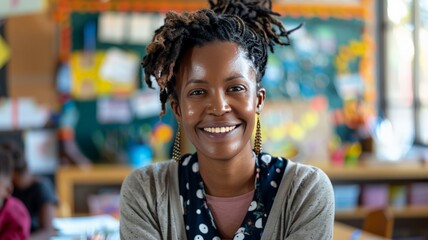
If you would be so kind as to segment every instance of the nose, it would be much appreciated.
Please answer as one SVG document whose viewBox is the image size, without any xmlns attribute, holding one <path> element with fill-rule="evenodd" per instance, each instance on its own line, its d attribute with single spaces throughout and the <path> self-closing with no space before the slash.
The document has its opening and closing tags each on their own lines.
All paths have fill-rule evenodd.
<svg viewBox="0 0 428 240">
<path fill-rule="evenodd" d="M 224 93 L 216 93 L 215 95 L 214 93 L 210 99 L 210 102 L 208 108 L 208 113 L 211 114 L 218 116 L 220 116 L 226 113 L 231 111 L 231 108 L 228 102 L 227 95 L 226 97 Z"/>
</svg>

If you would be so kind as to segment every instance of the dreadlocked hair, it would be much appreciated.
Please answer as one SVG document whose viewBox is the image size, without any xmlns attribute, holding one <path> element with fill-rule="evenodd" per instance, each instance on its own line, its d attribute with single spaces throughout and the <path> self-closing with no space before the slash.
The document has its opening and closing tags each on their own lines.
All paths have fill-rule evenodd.
<svg viewBox="0 0 428 240">
<path fill-rule="evenodd" d="M 147 54 L 144 58 L 142 64 L 147 85 L 152 89 L 152 78 L 156 81 L 160 88 L 160 99 L 162 106 L 162 111 L 161 115 L 165 113 L 165 105 L 169 97 L 178 98 L 175 91 L 176 73 L 178 69 L 178 61 L 185 52 L 192 47 L 197 46 L 216 40 L 234 42 L 246 52 L 248 58 L 253 64 L 257 71 L 257 83 L 259 87 L 266 68 L 268 47 L 273 53 L 275 44 L 284 45 L 289 45 L 289 34 L 302 26 L 300 25 L 288 32 L 281 22 L 275 18 L 280 15 L 272 10 L 272 0 L 219 0 L 215 1 L 209 0 L 210 9 L 204 9 L 194 12 L 181 14 L 171 11 L 166 14 L 164 25 L 157 29 L 151 42 L 147 47 Z"/>
</svg>

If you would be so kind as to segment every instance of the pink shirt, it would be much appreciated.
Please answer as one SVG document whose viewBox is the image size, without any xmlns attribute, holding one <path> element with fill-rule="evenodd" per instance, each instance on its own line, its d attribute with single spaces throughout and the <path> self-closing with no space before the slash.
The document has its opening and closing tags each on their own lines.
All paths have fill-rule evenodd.
<svg viewBox="0 0 428 240">
<path fill-rule="evenodd" d="M 30 217 L 28 212 L 26 208 L 21 201 L 13 197 L 8 197 L 5 201 L 3 205 L 0 209 L 0 239 L 5 240 L 28 239 L 30 234 Z"/>
<path fill-rule="evenodd" d="M 206 195 L 207 204 L 213 216 L 218 230 L 223 240 L 232 239 L 234 235 L 238 229 L 241 225 L 247 213 L 254 194 L 255 190 L 252 191 L 247 193 L 240 196 L 227 198 L 210 196 L 211 195 Z"/>
</svg>

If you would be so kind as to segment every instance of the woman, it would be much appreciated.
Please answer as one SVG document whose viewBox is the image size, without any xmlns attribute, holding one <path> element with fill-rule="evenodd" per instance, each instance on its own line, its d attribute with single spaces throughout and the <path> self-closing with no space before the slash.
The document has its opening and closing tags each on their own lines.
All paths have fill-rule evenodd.
<svg viewBox="0 0 428 240">
<path fill-rule="evenodd" d="M 191 13 L 178 14 L 173 12 L 167 13 L 164 25 L 156 31 L 143 62 L 147 83 L 151 87 L 151 79 L 155 78 L 161 90 L 160 97 L 164 111 L 168 98 L 179 126 L 177 137 L 183 132 L 196 148 L 196 153 L 180 155 L 179 140 L 176 139 L 172 161 L 149 166 L 135 171 L 124 181 L 121 192 L 121 239 L 332 239 L 334 212 L 333 192 L 330 181 L 319 169 L 296 163 L 261 152 L 260 124 L 257 116 L 262 110 L 266 92 L 260 83 L 266 68 L 268 46 L 272 51 L 274 44 L 288 45 L 288 32 L 274 16 L 270 1 L 210 1 L 211 10 L 206 9 Z M 251 145 L 251 134 L 257 125 L 254 149 Z"/>
<path fill-rule="evenodd" d="M 13 167 L 13 161 L 12 157 L 7 154 L 7 152 L 0 150 L 0 239 L 8 240 L 15 239 L 22 239 L 24 240 L 29 239 L 30 233 L 30 217 L 28 212 L 23 203 L 18 199 L 14 198 L 11 194 L 13 187 L 12 183 Z"/>
<path fill-rule="evenodd" d="M 28 168 L 27 162 L 25 158 L 23 150 L 19 145 L 12 142 L 6 142 L 1 145 L 0 150 L 9 153 L 12 157 L 14 162 L 13 185 L 14 186 L 12 196 L 20 200 L 24 204 L 30 215 L 30 229 L 31 231 L 30 240 L 42 240 L 49 239 L 52 235 L 54 231 L 52 223 L 55 215 L 57 201 L 54 188 L 52 182 L 47 178 L 40 176 L 36 176 L 31 173 Z"/>
</svg>

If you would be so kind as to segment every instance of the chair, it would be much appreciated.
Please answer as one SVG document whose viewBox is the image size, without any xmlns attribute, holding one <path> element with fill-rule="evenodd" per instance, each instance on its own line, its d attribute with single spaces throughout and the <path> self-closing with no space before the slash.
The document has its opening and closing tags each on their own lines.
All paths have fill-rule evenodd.
<svg viewBox="0 0 428 240">
<path fill-rule="evenodd" d="M 368 213 L 364 219 L 362 229 L 367 232 L 391 239 L 392 237 L 393 232 L 394 218 L 392 213 L 390 209 L 388 208 L 382 208 L 378 209 L 374 209 L 368 212 Z"/>
</svg>

